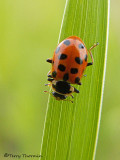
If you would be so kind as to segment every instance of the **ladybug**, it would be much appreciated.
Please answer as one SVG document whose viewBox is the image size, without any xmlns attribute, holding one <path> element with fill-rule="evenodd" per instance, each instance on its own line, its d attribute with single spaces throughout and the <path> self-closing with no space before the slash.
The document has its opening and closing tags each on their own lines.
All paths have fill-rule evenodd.
<svg viewBox="0 0 120 160">
<path fill-rule="evenodd" d="M 79 37 L 75 36 L 70 36 L 64 40 L 59 44 L 58 45 L 54 52 L 53 57 L 46 60 L 48 62 L 52 64 L 52 68 L 51 69 L 48 73 L 48 80 L 50 83 L 45 85 L 53 86 L 52 87 L 53 92 L 51 93 L 53 97 L 54 97 L 58 100 L 65 100 L 68 96 L 72 96 L 73 98 L 72 94 L 73 92 L 78 93 L 80 92 L 74 87 L 70 85 L 73 84 L 81 85 L 81 79 L 85 70 L 87 66 L 89 66 L 93 64 L 93 58 L 91 51 L 92 49 L 98 45 L 98 43 L 94 44 L 88 51 L 84 43 Z M 92 62 L 88 62 L 88 53 L 89 51 L 92 61 Z"/>
</svg>

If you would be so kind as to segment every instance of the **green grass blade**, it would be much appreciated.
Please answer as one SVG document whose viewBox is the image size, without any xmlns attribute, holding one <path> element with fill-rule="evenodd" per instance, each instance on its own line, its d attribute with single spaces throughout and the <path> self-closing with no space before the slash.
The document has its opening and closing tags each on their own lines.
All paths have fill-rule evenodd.
<svg viewBox="0 0 120 160">
<path fill-rule="evenodd" d="M 94 65 L 86 69 L 85 74 L 87 74 L 87 77 L 82 79 L 82 86 L 76 86 L 76 88 L 80 90 L 80 94 L 74 94 L 74 103 L 67 102 L 63 101 L 56 101 L 53 97 L 49 97 L 46 117 L 41 148 L 41 154 L 45 160 L 89 160 L 94 159 L 95 154 L 95 150 L 97 142 L 97 138 L 99 127 L 100 117 L 102 105 L 101 106 L 102 101 L 103 91 L 105 72 L 107 50 L 108 34 L 109 4 L 109 0 L 103 0 L 105 1 L 97 0 L 67 0 L 65 9 L 64 16 L 62 23 L 62 27 L 60 33 L 59 41 L 61 41 L 67 37 L 73 35 L 79 36 L 83 40 L 86 45 L 88 49 L 96 42 L 100 42 L 98 43 L 101 44 L 92 51 L 94 59 Z M 91 60 L 89 57 L 89 61 Z"/>
</svg>

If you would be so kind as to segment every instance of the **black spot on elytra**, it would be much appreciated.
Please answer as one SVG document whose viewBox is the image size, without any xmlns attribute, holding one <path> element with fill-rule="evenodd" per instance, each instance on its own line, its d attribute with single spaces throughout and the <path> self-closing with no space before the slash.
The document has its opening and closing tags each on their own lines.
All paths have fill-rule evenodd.
<svg viewBox="0 0 120 160">
<path fill-rule="evenodd" d="M 75 60 L 78 64 L 82 64 L 83 62 L 83 61 L 80 57 L 76 57 Z"/>
<path fill-rule="evenodd" d="M 55 53 L 57 54 L 60 50 L 60 49 L 59 45 L 56 49 Z"/>
<path fill-rule="evenodd" d="M 85 61 L 87 61 L 87 53 L 85 56 Z"/>
<path fill-rule="evenodd" d="M 52 74 L 53 77 L 55 78 L 57 74 L 57 72 L 55 71 L 53 71 Z"/>
<path fill-rule="evenodd" d="M 63 43 L 68 46 L 69 44 L 70 46 L 70 41 L 69 40 L 65 40 Z"/>
<path fill-rule="evenodd" d="M 67 72 L 65 75 L 64 73 L 63 80 L 66 81 L 69 79 L 69 74 Z"/>
<path fill-rule="evenodd" d="M 66 67 L 64 65 L 60 64 L 59 63 L 58 68 L 60 71 L 65 71 Z"/>
<path fill-rule="evenodd" d="M 62 54 L 59 55 L 58 58 L 59 59 L 63 60 L 67 58 L 67 55 L 62 53 Z"/>
<path fill-rule="evenodd" d="M 75 79 L 75 83 L 79 83 L 80 79 L 81 78 L 77 77 Z"/>
<path fill-rule="evenodd" d="M 79 49 L 84 49 L 85 48 L 83 44 L 81 43 L 78 45 Z"/>
<path fill-rule="evenodd" d="M 74 74 L 78 73 L 78 69 L 76 68 L 71 68 L 70 72 L 73 74 Z"/>
</svg>

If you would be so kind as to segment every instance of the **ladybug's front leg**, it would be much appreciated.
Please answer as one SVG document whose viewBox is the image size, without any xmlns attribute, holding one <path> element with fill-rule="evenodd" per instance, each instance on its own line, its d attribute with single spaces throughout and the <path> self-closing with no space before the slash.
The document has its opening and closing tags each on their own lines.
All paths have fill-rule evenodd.
<svg viewBox="0 0 120 160">
<path fill-rule="evenodd" d="M 52 58 L 48 58 L 46 61 L 49 63 L 52 63 L 53 62 Z"/>
<path fill-rule="evenodd" d="M 92 56 L 91 50 L 99 44 L 100 43 L 97 43 L 93 45 L 88 51 L 90 54 L 92 61 L 92 62 L 87 63 L 87 66 L 93 65 L 94 59 L 93 58 L 93 54 Z"/>
</svg>

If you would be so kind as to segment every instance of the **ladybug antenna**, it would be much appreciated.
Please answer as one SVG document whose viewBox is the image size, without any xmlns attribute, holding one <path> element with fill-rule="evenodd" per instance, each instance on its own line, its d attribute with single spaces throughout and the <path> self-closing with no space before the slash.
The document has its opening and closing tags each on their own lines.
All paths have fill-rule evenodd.
<svg viewBox="0 0 120 160">
<path fill-rule="evenodd" d="M 89 50 L 90 51 L 98 45 L 100 44 L 98 42 L 94 44 Z"/>
<path fill-rule="evenodd" d="M 88 63 L 87 66 L 88 66 L 92 65 L 94 61 L 93 56 L 91 50 L 97 46 L 98 45 L 100 44 L 98 42 L 94 44 L 88 51 L 90 54 L 92 61 L 93 62 Z"/>
</svg>

